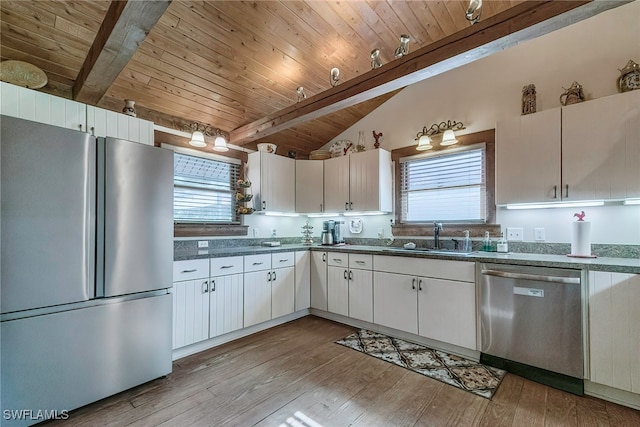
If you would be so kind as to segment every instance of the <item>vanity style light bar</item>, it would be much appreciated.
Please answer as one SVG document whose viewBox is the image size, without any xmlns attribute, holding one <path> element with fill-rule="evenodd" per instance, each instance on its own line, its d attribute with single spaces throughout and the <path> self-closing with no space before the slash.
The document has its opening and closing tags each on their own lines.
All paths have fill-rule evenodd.
<svg viewBox="0 0 640 427">
<path fill-rule="evenodd" d="M 625 199 L 623 202 L 624 205 L 640 205 L 640 198 L 636 199 Z"/>
<path fill-rule="evenodd" d="M 507 204 L 505 209 L 514 210 L 534 209 L 557 208 L 563 208 L 584 207 L 603 206 L 605 201 L 585 201 L 583 202 L 569 202 L 561 203 L 563 202 L 551 203 L 542 203 L 520 204 Z"/>
</svg>

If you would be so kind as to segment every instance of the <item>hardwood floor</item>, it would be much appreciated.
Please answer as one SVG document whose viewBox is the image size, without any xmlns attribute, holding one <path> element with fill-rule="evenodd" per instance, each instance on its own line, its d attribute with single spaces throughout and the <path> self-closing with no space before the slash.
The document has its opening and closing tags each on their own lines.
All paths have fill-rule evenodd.
<svg viewBox="0 0 640 427">
<path fill-rule="evenodd" d="M 339 345 L 333 343 L 355 330 L 350 327 L 313 316 L 309 316 L 176 361 L 172 374 L 71 412 L 70 419 L 59 423 L 68 426 L 311 426 L 536 426 L 640 426 L 640 411 L 635 410 L 590 397 L 579 397 L 508 374 L 491 401 Z M 46 423 L 56 425 L 59 421 Z"/>
</svg>

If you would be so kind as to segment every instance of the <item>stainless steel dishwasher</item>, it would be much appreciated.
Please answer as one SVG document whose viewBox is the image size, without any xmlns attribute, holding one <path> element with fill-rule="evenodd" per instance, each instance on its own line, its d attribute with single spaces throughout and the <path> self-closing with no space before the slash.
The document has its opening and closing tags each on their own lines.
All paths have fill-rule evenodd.
<svg viewBox="0 0 640 427">
<path fill-rule="evenodd" d="M 478 263 L 479 301 L 481 356 L 482 363 L 501 368 L 529 379 L 580 395 L 584 392 L 583 384 L 584 370 L 583 354 L 581 270 L 486 263 Z"/>
</svg>

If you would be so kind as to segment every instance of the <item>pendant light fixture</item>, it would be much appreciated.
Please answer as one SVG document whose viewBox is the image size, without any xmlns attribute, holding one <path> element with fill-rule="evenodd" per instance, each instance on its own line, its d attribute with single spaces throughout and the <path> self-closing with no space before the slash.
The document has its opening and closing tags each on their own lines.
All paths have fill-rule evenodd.
<svg viewBox="0 0 640 427">
<path fill-rule="evenodd" d="M 206 145 L 203 132 L 199 131 L 193 131 L 191 139 L 189 142 L 190 145 L 196 147 L 201 148 L 206 146 Z"/>
<path fill-rule="evenodd" d="M 216 129 L 214 143 L 213 150 L 216 151 L 221 152 L 225 152 L 229 150 L 226 139 L 223 135 L 220 129 Z"/>
</svg>

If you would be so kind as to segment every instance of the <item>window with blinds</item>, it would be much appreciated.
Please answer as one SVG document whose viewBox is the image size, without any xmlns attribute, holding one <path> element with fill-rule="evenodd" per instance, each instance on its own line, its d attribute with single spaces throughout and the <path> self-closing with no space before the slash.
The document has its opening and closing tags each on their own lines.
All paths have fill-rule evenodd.
<svg viewBox="0 0 640 427">
<path fill-rule="evenodd" d="M 426 157 L 401 160 L 401 222 L 426 222 L 435 221 L 458 222 L 485 222 L 487 216 L 486 201 L 486 178 L 485 173 L 486 151 L 484 147 L 476 147 L 468 150 Z"/>
<path fill-rule="evenodd" d="M 180 223 L 190 222 L 235 224 L 240 223 L 235 207 L 235 184 L 240 174 L 240 165 L 216 160 L 175 153 L 174 158 L 174 221 Z"/>
</svg>

